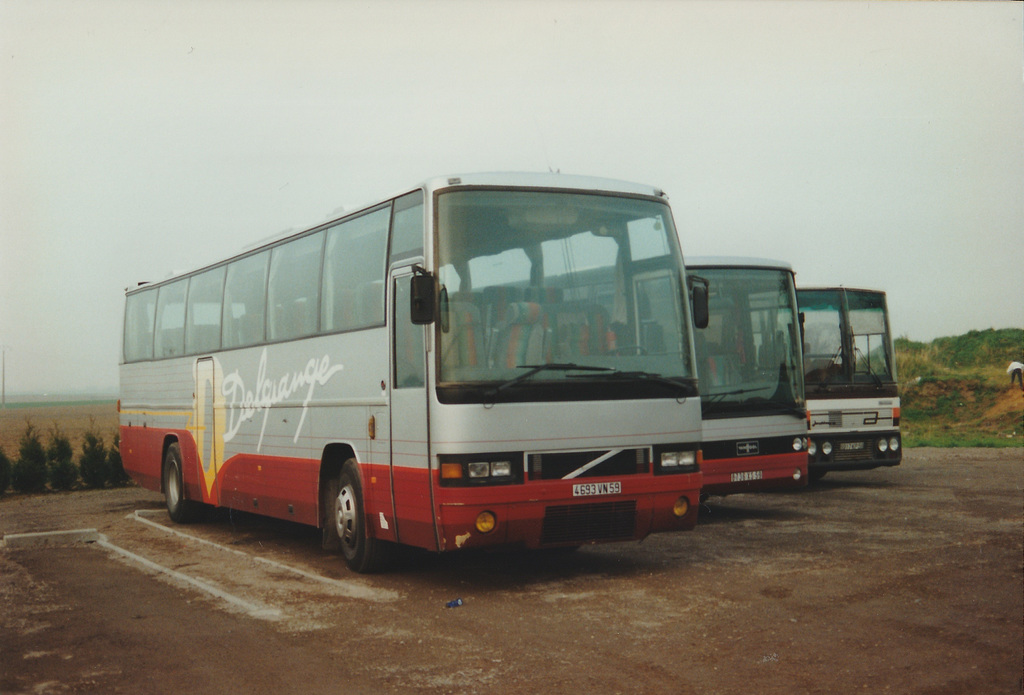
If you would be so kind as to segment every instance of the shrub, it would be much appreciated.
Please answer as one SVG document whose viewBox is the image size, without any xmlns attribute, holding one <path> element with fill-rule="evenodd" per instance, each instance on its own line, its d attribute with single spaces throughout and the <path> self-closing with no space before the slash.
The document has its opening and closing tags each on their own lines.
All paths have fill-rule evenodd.
<svg viewBox="0 0 1024 695">
<path fill-rule="evenodd" d="M 124 470 L 119 448 L 120 440 L 119 434 L 115 434 L 113 440 L 112 444 L 108 452 L 107 461 L 111 484 L 117 486 L 125 486 L 130 484 L 132 480 L 130 476 Z"/>
<path fill-rule="evenodd" d="M 103 488 L 110 479 L 110 472 L 108 464 L 107 453 L 102 437 L 97 434 L 93 426 L 85 433 L 82 448 L 82 453 L 79 460 L 79 470 L 83 483 L 90 488 Z"/>
<path fill-rule="evenodd" d="M 40 492 L 45 490 L 48 476 L 47 472 L 46 455 L 38 433 L 32 424 L 28 423 L 19 445 L 19 458 L 14 464 L 11 471 L 11 485 L 16 491 L 29 493 L 34 492 Z"/>
<path fill-rule="evenodd" d="M 0 447 L 0 496 L 2 496 L 9 486 L 11 473 L 11 464 L 2 447 Z"/>
<path fill-rule="evenodd" d="M 50 436 L 50 442 L 46 449 L 47 466 L 49 470 L 49 479 L 51 488 L 55 490 L 70 490 L 76 485 L 79 476 L 78 470 L 73 461 L 73 449 L 69 439 L 59 430 L 55 423 Z"/>
</svg>

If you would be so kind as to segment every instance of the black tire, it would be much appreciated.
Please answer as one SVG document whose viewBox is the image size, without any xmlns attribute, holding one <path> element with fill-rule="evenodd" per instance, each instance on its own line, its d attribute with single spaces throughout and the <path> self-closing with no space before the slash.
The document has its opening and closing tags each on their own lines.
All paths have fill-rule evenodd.
<svg viewBox="0 0 1024 695">
<path fill-rule="evenodd" d="M 364 508 L 364 499 L 355 460 L 349 459 L 343 466 L 338 476 L 328 481 L 325 490 L 324 548 L 339 548 L 349 568 L 357 573 L 371 573 L 380 570 L 385 564 L 389 543 L 368 536 Z"/>
<path fill-rule="evenodd" d="M 199 519 L 202 513 L 202 505 L 186 499 L 182 468 L 182 457 L 179 444 L 175 442 L 168 446 L 164 459 L 162 474 L 163 487 L 166 505 L 170 518 L 177 523 L 190 523 Z"/>
</svg>

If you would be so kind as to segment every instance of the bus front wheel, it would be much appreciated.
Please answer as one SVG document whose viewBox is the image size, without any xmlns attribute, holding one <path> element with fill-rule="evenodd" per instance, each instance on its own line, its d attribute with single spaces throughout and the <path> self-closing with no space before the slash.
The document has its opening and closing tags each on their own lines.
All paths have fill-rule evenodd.
<svg viewBox="0 0 1024 695">
<path fill-rule="evenodd" d="M 202 506 L 185 498 L 185 489 L 183 479 L 181 450 L 179 445 L 176 441 L 168 446 L 164 459 L 162 478 L 166 505 L 170 518 L 177 523 L 189 523 L 197 520 L 201 514 Z"/>
<path fill-rule="evenodd" d="M 364 510 L 364 499 L 360 480 L 354 460 L 349 459 L 344 465 L 340 473 L 328 483 L 326 494 L 327 514 L 325 521 L 325 547 L 340 547 L 348 567 L 356 572 L 367 573 L 379 570 L 384 562 L 387 542 L 368 536 Z"/>
</svg>

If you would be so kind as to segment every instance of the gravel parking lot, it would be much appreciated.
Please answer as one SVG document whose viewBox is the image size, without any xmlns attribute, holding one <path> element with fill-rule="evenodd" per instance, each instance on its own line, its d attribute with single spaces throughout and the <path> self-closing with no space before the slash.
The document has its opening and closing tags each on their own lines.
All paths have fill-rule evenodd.
<svg viewBox="0 0 1024 695">
<path fill-rule="evenodd" d="M 0 548 L 0 693 L 218 693 L 230 691 L 298 693 L 703 693 L 992 693 L 1021 692 L 1024 655 L 1024 457 L 1020 449 L 911 449 L 899 468 L 830 475 L 804 491 L 710 499 L 694 532 L 649 537 L 645 542 L 586 547 L 574 553 L 406 554 L 386 575 L 353 575 L 338 557 L 322 554 L 314 529 L 243 514 L 218 513 L 198 525 L 172 526 L 163 511 L 161 496 L 138 488 L 0 498 L 0 533 L 7 535 L 70 529 L 96 529 L 100 542 Z"/>
</svg>

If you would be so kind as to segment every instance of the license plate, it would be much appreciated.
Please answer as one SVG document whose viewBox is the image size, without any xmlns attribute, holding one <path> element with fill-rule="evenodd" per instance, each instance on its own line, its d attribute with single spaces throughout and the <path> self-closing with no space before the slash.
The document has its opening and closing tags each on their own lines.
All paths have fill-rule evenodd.
<svg viewBox="0 0 1024 695">
<path fill-rule="evenodd" d="M 621 494 L 621 482 L 616 481 L 614 482 L 575 484 L 573 486 L 573 497 L 587 496 L 606 495 Z"/>
<path fill-rule="evenodd" d="M 850 451 L 863 450 L 866 444 L 862 441 L 856 441 L 854 442 L 844 442 L 840 443 L 840 450 L 846 451 Z"/>
<path fill-rule="evenodd" d="M 745 471 L 733 473 L 731 475 L 731 482 L 742 482 L 760 480 L 763 478 L 763 472 L 759 470 L 755 471 Z"/>
</svg>

